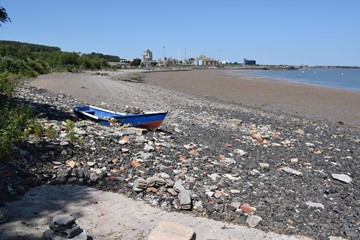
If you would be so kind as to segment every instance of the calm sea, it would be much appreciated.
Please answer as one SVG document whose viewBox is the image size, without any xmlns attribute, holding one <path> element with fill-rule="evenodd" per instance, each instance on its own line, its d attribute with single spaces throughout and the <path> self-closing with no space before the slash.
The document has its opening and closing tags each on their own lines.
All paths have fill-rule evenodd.
<svg viewBox="0 0 360 240">
<path fill-rule="evenodd" d="M 249 71 L 250 75 L 266 77 L 291 82 L 307 84 L 329 87 L 356 91 L 360 91 L 360 69 L 354 68 L 307 68 L 309 69 L 289 70 L 263 70 Z"/>
</svg>

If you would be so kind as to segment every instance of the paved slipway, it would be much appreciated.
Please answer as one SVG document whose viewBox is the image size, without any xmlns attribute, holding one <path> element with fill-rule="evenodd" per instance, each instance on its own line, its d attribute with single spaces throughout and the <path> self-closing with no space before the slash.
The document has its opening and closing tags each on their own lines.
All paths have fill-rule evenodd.
<svg viewBox="0 0 360 240">
<path fill-rule="evenodd" d="M 25 194 L 25 196 L 19 201 L 15 201 L 7 204 L 7 208 L 9 216 L 8 222 L 0 225 L 2 239 L 17 239 L 10 237 L 23 236 L 19 239 L 41 239 L 42 233 L 46 230 L 53 216 L 65 213 L 70 214 L 76 218 L 76 223 L 82 228 L 94 239 L 146 239 L 149 234 L 157 225 L 160 221 L 170 221 L 182 224 L 191 228 L 195 231 L 197 240 L 223 239 L 238 239 L 291 240 L 310 239 L 305 237 L 282 235 L 270 232 L 266 232 L 248 227 L 217 221 L 202 217 L 197 217 L 179 212 L 167 212 L 158 208 L 152 207 L 142 201 L 136 201 L 128 198 L 116 193 L 106 192 L 87 187 L 75 186 L 44 186 L 35 188 Z"/>
<path fill-rule="evenodd" d="M 0 164 L 0 198 L 16 199 L 8 202 L 0 210 L 8 218 L 0 226 L 1 239 L 37 239 L 47 229 L 52 217 L 59 213 L 72 214 L 83 229 L 95 239 L 146 239 L 152 229 L 161 221 L 172 221 L 194 228 L 198 239 L 337 239 L 359 239 L 360 193 L 358 163 L 360 144 L 359 129 L 349 126 L 321 121 L 314 121 L 279 113 L 274 113 L 190 95 L 147 84 L 141 77 L 115 72 L 105 73 L 56 73 L 42 76 L 32 81 L 25 81 L 18 90 L 16 95 L 19 101 L 29 101 L 38 115 L 38 121 L 46 128 L 56 132 L 56 136 L 46 135 L 40 138 L 32 134 L 23 145 L 18 146 L 17 164 L 12 172 L 8 165 Z M 159 131 L 146 131 L 124 127 L 110 128 L 76 118 L 71 110 L 74 105 L 90 104 L 110 109 L 123 110 L 126 105 L 144 110 L 168 110 L 170 114 Z M 71 133 L 66 119 L 72 119 L 74 124 Z"/>
</svg>

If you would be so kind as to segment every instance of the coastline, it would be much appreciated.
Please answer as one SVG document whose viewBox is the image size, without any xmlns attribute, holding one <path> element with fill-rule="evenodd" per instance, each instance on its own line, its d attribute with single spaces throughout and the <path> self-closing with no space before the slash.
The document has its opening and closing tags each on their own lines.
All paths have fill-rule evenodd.
<svg viewBox="0 0 360 240">
<path fill-rule="evenodd" d="M 310 119 L 319 120 L 328 120 L 334 123 L 343 123 L 358 127 L 360 126 L 360 110 L 358 104 L 360 101 L 360 92 L 308 85 L 308 84 L 295 83 L 254 76 L 247 74 L 245 69 L 244 74 L 237 76 L 227 74 L 227 70 L 195 70 L 184 72 L 164 72 L 160 73 L 154 72 L 146 74 L 146 81 L 151 84 L 174 90 L 192 94 L 197 96 L 210 98 L 251 107 L 260 108 L 269 111 L 289 114 Z"/>
<path fill-rule="evenodd" d="M 358 239 L 359 195 L 359 174 L 354 167 L 358 165 L 360 136 L 359 129 L 343 124 L 332 124 L 326 121 L 312 121 L 305 118 L 265 111 L 261 107 L 251 107 L 241 103 L 237 104 L 211 96 L 189 94 L 170 88 L 172 84 L 180 84 L 176 89 L 186 88 L 198 94 L 218 84 L 217 90 L 231 91 L 228 84 L 217 80 L 224 77 L 216 71 L 204 71 L 197 76 L 212 76 L 213 80 L 204 86 L 204 78 L 200 81 L 189 80 L 188 87 L 183 80 L 177 81 L 173 77 L 183 78 L 183 73 L 164 79 L 169 88 L 155 86 L 148 78 L 151 74 L 138 73 L 137 77 L 126 76 L 127 71 L 115 72 L 87 73 L 54 73 L 40 76 L 19 88 L 17 96 L 25 101 L 30 101 L 37 110 L 41 123 L 52 126 L 56 129 L 64 129 L 68 117 L 74 117 L 71 110 L 75 105 L 88 104 L 121 111 L 126 105 L 139 107 L 143 110 L 169 110 L 169 116 L 158 131 L 136 133 L 122 129 L 110 128 L 73 118 L 77 135 L 83 139 L 80 144 L 72 141 L 64 133 L 51 140 L 47 137 L 28 142 L 30 148 L 21 151 L 29 169 L 36 169 L 37 176 L 42 184 L 75 185 L 86 185 L 96 189 L 120 194 L 167 211 L 180 211 L 185 214 L 191 208 L 190 214 L 248 227 L 251 216 L 258 218 L 256 229 L 294 236 L 299 235 L 322 239 L 336 236 Z M 94 235 L 110 234 L 95 222 L 82 226 L 93 231 Z M 146 186 L 154 177 L 171 180 L 167 186 Z M 184 200 L 177 192 L 167 190 L 174 187 L 175 182 L 182 185 L 188 194 Z M 10 224 L 17 218 L 19 211 L 9 211 Z M 254 212 L 250 215 L 240 207 L 248 204 Z M 39 221 L 42 215 L 35 215 L 32 220 Z M 135 228 L 139 232 L 143 231 L 143 226 Z M 14 229 L 7 225 L 3 225 L 4 229 Z M 79 222 L 86 220 L 81 215 Z M 47 228 L 43 223 L 38 228 Z M 240 81 L 230 77 L 230 81 Z M 138 185 L 145 180 L 146 185 Z M 71 173 L 85 172 L 80 175 Z M 75 199 L 67 198 L 70 203 Z M 25 224 L 23 232 L 27 232 Z M 225 231 L 232 231 L 225 227 Z"/>
</svg>

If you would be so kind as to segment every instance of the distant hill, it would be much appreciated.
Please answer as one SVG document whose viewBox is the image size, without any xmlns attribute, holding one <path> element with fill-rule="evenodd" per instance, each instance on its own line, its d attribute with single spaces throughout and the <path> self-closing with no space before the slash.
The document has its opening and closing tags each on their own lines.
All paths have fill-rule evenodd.
<svg viewBox="0 0 360 240">
<path fill-rule="evenodd" d="M 52 46 L 41 45 L 37 44 L 27 43 L 14 41 L 0 40 L 0 47 L 3 46 L 11 46 L 17 48 L 15 49 L 19 49 L 25 46 L 26 47 L 31 51 L 29 52 L 56 52 L 61 51 L 61 48 Z M 90 58 L 99 58 L 104 59 L 108 62 L 120 62 L 120 58 L 119 56 L 107 55 L 101 53 L 97 53 L 93 52 L 90 54 L 82 54 Z"/>
<path fill-rule="evenodd" d="M 107 55 L 106 55 L 99 53 L 92 52 L 91 54 L 84 54 L 87 56 L 91 58 L 97 57 L 105 59 L 108 62 L 120 62 L 120 58 L 119 56 Z"/>
<path fill-rule="evenodd" d="M 0 40 L 0 46 L 6 45 L 11 46 L 18 48 L 24 47 L 22 46 L 28 47 L 31 52 L 49 52 L 60 51 L 62 50 L 58 47 L 49 46 L 36 44 L 26 43 L 21 42 L 13 41 Z"/>
</svg>

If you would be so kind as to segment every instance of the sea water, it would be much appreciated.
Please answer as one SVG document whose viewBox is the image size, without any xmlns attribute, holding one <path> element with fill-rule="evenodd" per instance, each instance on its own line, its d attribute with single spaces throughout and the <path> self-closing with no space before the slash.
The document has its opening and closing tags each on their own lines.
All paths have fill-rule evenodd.
<svg viewBox="0 0 360 240">
<path fill-rule="evenodd" d="M 249 71 L 250 75 L 265 77 L 280 80 L 291 82 L 301 83 L 334 88 L 338 89 L 342 89 L 356 91 L 360 91 L 360 68 L 302 68 L 295 70 L 259 70 Z"/>
</svg>

